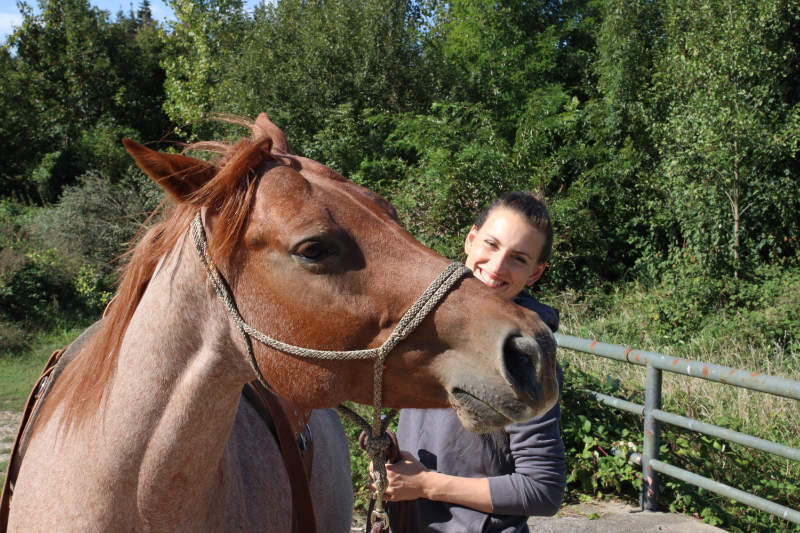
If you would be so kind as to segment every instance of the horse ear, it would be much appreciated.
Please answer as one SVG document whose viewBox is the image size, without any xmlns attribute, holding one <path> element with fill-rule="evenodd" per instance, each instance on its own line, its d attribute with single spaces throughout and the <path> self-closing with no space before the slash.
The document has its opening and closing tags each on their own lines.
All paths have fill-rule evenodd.
<svg viewBox="0 0 800 533">
<path fill-rule="evenodd" d="M 260 113 L 255 122 L 254 128 L 257 136 L 266 136 L 271 138 L 273 142 L 273 149 L 286 153 L 291 153 L 287 140 L 283 132 L 271 121 L 266 113 Z"/>
<path fill-rule="evenodd" d="M 169 194 L 178 201 L 183 201 L 187 199 L 216 175 L 217 171 L 216 167 L 204 161 L 176 154 L 167 154 L 152 150 L 127 138 L 123 138 L 122 143 L 141 169 Z"/>
</svg>

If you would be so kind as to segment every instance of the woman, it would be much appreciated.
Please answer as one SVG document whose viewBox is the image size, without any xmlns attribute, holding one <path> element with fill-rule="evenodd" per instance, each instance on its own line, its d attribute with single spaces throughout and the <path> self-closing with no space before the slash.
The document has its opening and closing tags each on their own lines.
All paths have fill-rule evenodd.
<svg viewBox="0 0 800 533">
<path fill-rule="evenodd" d="M 479 436 L 464 430 L 452 409 L 401 410 L 397 434 L 402 457 L 398 463 L 387 465 L 388 485 L 385 495 L 393 531 L 496 532 L 528 531 L 527 517 L 533 515 L 553 515 L 560 507 L 565 488 L 566 464 L 559 426 L 560 410 L 557 403 L 548 413 L 526 422 L 512 424 L 497 432 Z M 542 320 L 554 331 L 558 328 L 558 312 L 529 296 L 523 289 L 534 284 L 543 275 L 552 247 L 553 232 L 547 210 L 537 198 L 526 193 L 514 192 L 499 198 L 480 214 L 465 240 L 466 264 L 493 293 L 537 312 Z"/>
</svg>

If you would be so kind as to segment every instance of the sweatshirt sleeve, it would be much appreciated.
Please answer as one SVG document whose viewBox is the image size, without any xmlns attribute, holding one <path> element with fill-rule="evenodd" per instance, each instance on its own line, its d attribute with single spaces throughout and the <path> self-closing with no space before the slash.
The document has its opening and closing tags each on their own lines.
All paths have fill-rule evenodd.
<svg viewBox="0 0 800 533">
<path fill-rule="evenodd" d="M 521 515 L 529 516 L 536 515 L 552 516 L 559 510 L 563 499 L 566 482 L 566 465 L 565 450 L 560 434 L 560 406 L 558 402 L 550 411 L 543 415 L 526 422 L 516 423 L 506 427 L 509 434 L 510 449 L 514 464 L 514 473 L 489 478 L 490 491 L 494 514 Z"/>
</svg>

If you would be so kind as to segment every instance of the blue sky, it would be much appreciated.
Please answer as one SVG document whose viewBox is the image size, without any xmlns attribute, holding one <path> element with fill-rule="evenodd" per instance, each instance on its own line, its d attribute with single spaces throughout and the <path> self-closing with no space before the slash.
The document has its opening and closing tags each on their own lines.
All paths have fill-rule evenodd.
<svg viewBox="0 0 800 533">
<path fill-rule="evenodd" d="M 4 42 L 14 27 L 21 23 L 21 15 L 16 4 L 16 0 L 0 0 L 0 43 Z M 140 3 L 140 0 L 91 0 L 91 4 L 110 12 L 113 19 L 117 12 L 121 10 L 128 12 L 131 8 L 136 9 Z M 151 0 L 151 11 L 155 19 L 160 21 L 173 18 L 172 12 L 162 0 Z M 260 3 L 260 0 L 246 0 L 245 4 L 249 7 Z M 28 0 L 27 3 L 35 8 L 38 8 L 38 0 Z"/>
</svg>

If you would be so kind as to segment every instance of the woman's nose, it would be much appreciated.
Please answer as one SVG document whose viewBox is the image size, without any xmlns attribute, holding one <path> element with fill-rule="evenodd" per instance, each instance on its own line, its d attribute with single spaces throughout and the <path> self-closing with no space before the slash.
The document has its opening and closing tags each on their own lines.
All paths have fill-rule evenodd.
<svg viewBox="0 0 800 533">
<path fill-rule="evenodd" d="M 506 269 L 507 265 L 507 255 L 502 251 L 496 251 L 492 256 L 490 260 L 490 266 L 492 267 L 492 271 L 498 274 L 500 274 Z"/>
</svg>

